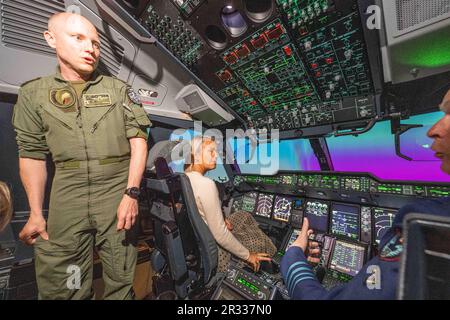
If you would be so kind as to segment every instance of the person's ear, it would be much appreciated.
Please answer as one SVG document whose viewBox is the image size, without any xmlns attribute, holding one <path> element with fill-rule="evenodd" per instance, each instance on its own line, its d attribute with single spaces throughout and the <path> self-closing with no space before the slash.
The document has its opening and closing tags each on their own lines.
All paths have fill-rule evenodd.
<svg viewBox="0 0 450 320">
<path fill-rule="evenodd" d="M 56 49 L 56 40 L 55 36 L 52 32 L 47 30 L 47 31 L 44 32 L 44 36 L 48 44 L 51 48 Z"/>
</svg>

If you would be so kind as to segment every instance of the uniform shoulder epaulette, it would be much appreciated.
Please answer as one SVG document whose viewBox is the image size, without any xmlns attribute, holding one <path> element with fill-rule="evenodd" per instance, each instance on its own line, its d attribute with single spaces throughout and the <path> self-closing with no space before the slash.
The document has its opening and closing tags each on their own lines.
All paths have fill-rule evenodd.
<svg viewBox="0 0 450 320">
<path fill-rule="evenodd" d="M 37 77 L 39 78 L 35 78 L 30 80 L 23 83 L 22 83 L 20 87 L 22 88 L 31 83 L 41 79 L 43 77 Z"/>
<path fill-rule="evenodd" d="M 126 81 L 123 80 L 115 76 L 111 76 L 112 79 L 116 81 L 121 83 L 122 84 L 129 86 Z"/>
<path fill-rule="evenodd" d="M 38 78 L 32 79 L 27 81 L 23 83 L 22 84 L 20 87 L 22 89 L 29 85 L 30 84 L 42 79 L 42 77 L 40 77 Z"/>
</svg>

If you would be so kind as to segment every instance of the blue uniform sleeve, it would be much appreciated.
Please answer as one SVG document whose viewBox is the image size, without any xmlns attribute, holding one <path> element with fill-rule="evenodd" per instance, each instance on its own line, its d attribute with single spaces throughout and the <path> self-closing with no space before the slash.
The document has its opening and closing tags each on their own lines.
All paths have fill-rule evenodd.
<svg viewBox="0 0 450 320">
<path fill-rule="evenodd" d="M 396 298 L 396 290 L 398 270 L 398 262 L 389 262 L 381 261 L 379 257 L 375 257 L 367 263 L 355 277 L 348 283 L 336 286 L 330 290 L 326 290 L 320 283 L 315 276 L 310 265 L 308 263 L 306 257 L 301 249 L 297 247 L 291 247 L 286 253 L 281 262 L 281 271 L 291 299 L 298 300 L 377 300 L 391 300 Z M 380 284 L 372 287 L 367 285 L 368 278 L 374 275 L 369 271 L 374 269 L 378 270 L 378 275 L 377 282 Z"/>
<path fill-rule="evenodd" d="M 333 299 L 342 289 L 342 287 L 337 287 L 330 291 L 328 291 L 320 284 L 307 260 L 307 259 L 303 251 L 298 247 L 292 246 L 286 253 L 283 258 L 281 264 L 281 272 L 290 296 L 292 299 L 299 300 L 307 299 L 310 300 L 324 300 Z"/>
</svg>

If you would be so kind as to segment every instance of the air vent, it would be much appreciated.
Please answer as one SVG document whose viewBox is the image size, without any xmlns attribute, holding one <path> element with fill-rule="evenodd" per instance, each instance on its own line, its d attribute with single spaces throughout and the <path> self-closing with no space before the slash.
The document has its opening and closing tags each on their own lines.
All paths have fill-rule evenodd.
<svg viewBox="0 0 450 320">
<path fill-rule="evenodd" d="M 54 50 L 48 46 L 43 36 L 43 32 L 47 29 L 47 24 L 49 17 L 55 13 L 65 11 L 64 0 L 0 0 L 1 8 L 1 43 L 7 47 L 48 55 L 54 55 Z M 105 33 L 99 32 L 102 45 L 101 53 L 100 70 L 108 74 L 116 76 L 119 74 L 124 55 L 124 48 L 118 44 L 109 40 Z"/>
<path fill-rule="evenodd" d="M 450 0 L 396 0 L 397 16 L 397 27 L 399 31 L 421 24 L 430 20 L 446 14 L 450 13 Z"/>
<path fill-rule="evenodd" d="M 99 32 L 101 43 L 101 54 L 100 67 L 101 71 L 108 73 L 115 76 L 119 74 L 123 59 L 124 55 L 124 48 L 118 44 L 109 40 L 103 32 Z"/>
</svg>

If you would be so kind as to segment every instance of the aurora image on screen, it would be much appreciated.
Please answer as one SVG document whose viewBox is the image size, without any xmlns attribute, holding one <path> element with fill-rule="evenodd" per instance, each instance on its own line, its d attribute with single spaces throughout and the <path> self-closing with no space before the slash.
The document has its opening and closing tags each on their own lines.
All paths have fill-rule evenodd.
<svg viewBox="0 0 450 320">
<path fill-rule="evenodd" d="M 433 141 L 426 136 L 427 131 L 443 116 L 443 112 L 435 112 L 411 117 L 411 118 L 401 123 L 410 124 L 420 124 L 424 127 L 410 130 L 401 136 L 401 152 L 414 160 L 410 161 L 398 157 L 395 152 L 395 140 L 391 132 L 390 121 L 379 122 L 368 132 L 357 137 L 349 136 L 327 138 L 327 141 L 335 171 L 362 172 L 368 172 L 381 179 L 390 180 L 437 182 L 450 182 L 450 177 L 440 170 L 441 161 L 434 157 L 434 152 L 430 149 Z"/>
</svg>

